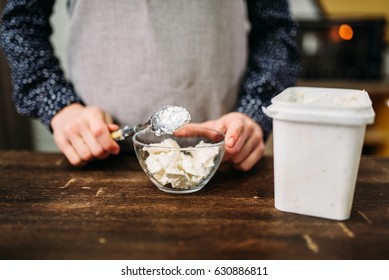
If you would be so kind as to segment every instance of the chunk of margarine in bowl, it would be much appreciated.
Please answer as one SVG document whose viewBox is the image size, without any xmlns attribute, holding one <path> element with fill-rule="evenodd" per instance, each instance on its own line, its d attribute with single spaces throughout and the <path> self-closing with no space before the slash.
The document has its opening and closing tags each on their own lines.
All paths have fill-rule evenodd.
<svg viewBox="0 0 389 280">
<path fill-rule="evenodd" d="M 223 157 L 225 148 L 224 143 L 224 134 L 218 131 L 196 126 L 188 125 L 171 135 L 157 135 L 150 130 L 141 131 L 134 135 L 133 142 L 137 157 L 144 171 L 150 179 L 160 190 L 171 193 L 189 193 L 197 191 L 204 187 L 216 172 L 220 164 Z"/>
</svg>

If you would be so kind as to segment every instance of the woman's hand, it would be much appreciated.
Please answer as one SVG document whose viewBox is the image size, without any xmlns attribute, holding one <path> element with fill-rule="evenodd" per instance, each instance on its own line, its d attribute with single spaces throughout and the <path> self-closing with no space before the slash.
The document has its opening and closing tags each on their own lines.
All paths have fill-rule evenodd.
<svg viewBox="0 0 389 280">
<path fill-rule="evenodd" d="M 263 156 L 265 150 L 265 146 L 263 138 L 263 133 L 262 128 L 252 119 L 243 113 L 233 112 L 224 115 L 217 119 L 208 121 L 200 124 L 202 126 L 215 129 L 225 133 L 225 137 L 226 151 L 224 157 L 224 161 L 232 162 L 236 168 L 245 171 L 250 170 Z"/>
<path fill-rule="evenodd" d="M 74 103 L 64 108 L 55 115 L 51 122 L 55 143 L 68 159 L 71 164 L 76 166 L 80 166 L 94 159 L 103 159 L 107 157 L 111 154 L 118 154 L 120 150 L 119 146 L 110 136 L 111 132 L 118 129 L 117 125 L 112 124 L 112 118 L 106 113 L 99 108 L 95 107 L 86 107 L 78 103 Z"/>
</svg>

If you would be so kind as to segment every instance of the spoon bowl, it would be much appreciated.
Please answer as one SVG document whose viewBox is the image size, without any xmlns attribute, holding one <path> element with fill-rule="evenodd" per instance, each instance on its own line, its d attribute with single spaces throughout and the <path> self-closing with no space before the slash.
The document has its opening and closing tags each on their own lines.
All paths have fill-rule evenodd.
<svg viewBox="0 0 389 280">
<path fill-rule="evenodd" d="M 111 137 L 116 141 L 120 141 L 133 136 L 137 132 L 149 128 L 158 136 L 166 134 L 174 134 L 172 133 L 191 121 L 191 117 L 188 111 L 184 108 L 179 106 L 171 105 L 167 105 L 158 109 L 151 117 L 147 122 L 143 124 L 139 124 L 132 126 L 127 125 L 123 127 L 118 130 L 111 133 Z"/>
</svg>

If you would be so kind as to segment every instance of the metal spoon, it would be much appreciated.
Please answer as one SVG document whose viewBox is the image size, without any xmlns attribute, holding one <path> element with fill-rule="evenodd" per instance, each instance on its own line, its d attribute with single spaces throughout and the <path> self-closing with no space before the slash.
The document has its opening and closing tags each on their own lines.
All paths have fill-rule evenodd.
<svg viewBox="0 0 389 280">
<path fill-rule="evenodd" d="M 142 124 L 138 124 L 133 126 L 125 126 L 116 131 L 111 133 L 111 137 L 116 141 L 120 141 L 132 136 L 137 132 L 150 127 L 154 131 L 156 135 L 171 134 L 178 129 L 188 123 L 191 119 L 189 112 L 185 108 L 177 106 L 171 105 L 166 105 L 157 110 L 146 123 Z"/>
</svg>

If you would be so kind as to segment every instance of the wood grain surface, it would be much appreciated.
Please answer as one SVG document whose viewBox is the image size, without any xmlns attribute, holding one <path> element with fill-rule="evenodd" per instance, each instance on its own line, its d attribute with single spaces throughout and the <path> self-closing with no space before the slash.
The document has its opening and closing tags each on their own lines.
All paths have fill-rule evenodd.
<svg viewBox="0 0 389 280">
<path fill-rule="evenodd" d="M 265 157 L 252 171 L 245 173 L 236 171 L 224 164 L 204 189 L 196 193 L 184 195 L 167 194 L 160 191 L 149 181 L 133 155 L 119 156 L 96 162 L 82 168 L 71 167 L 62 155 L 13 151 L 0 151 L 0 259 L 202 259 L 389 259 L 389 158 L 362 157 L 351 218 L 341 222 L 282 212 L 274 209 L 273 186 L 273 158 Z"/>
</svg>

